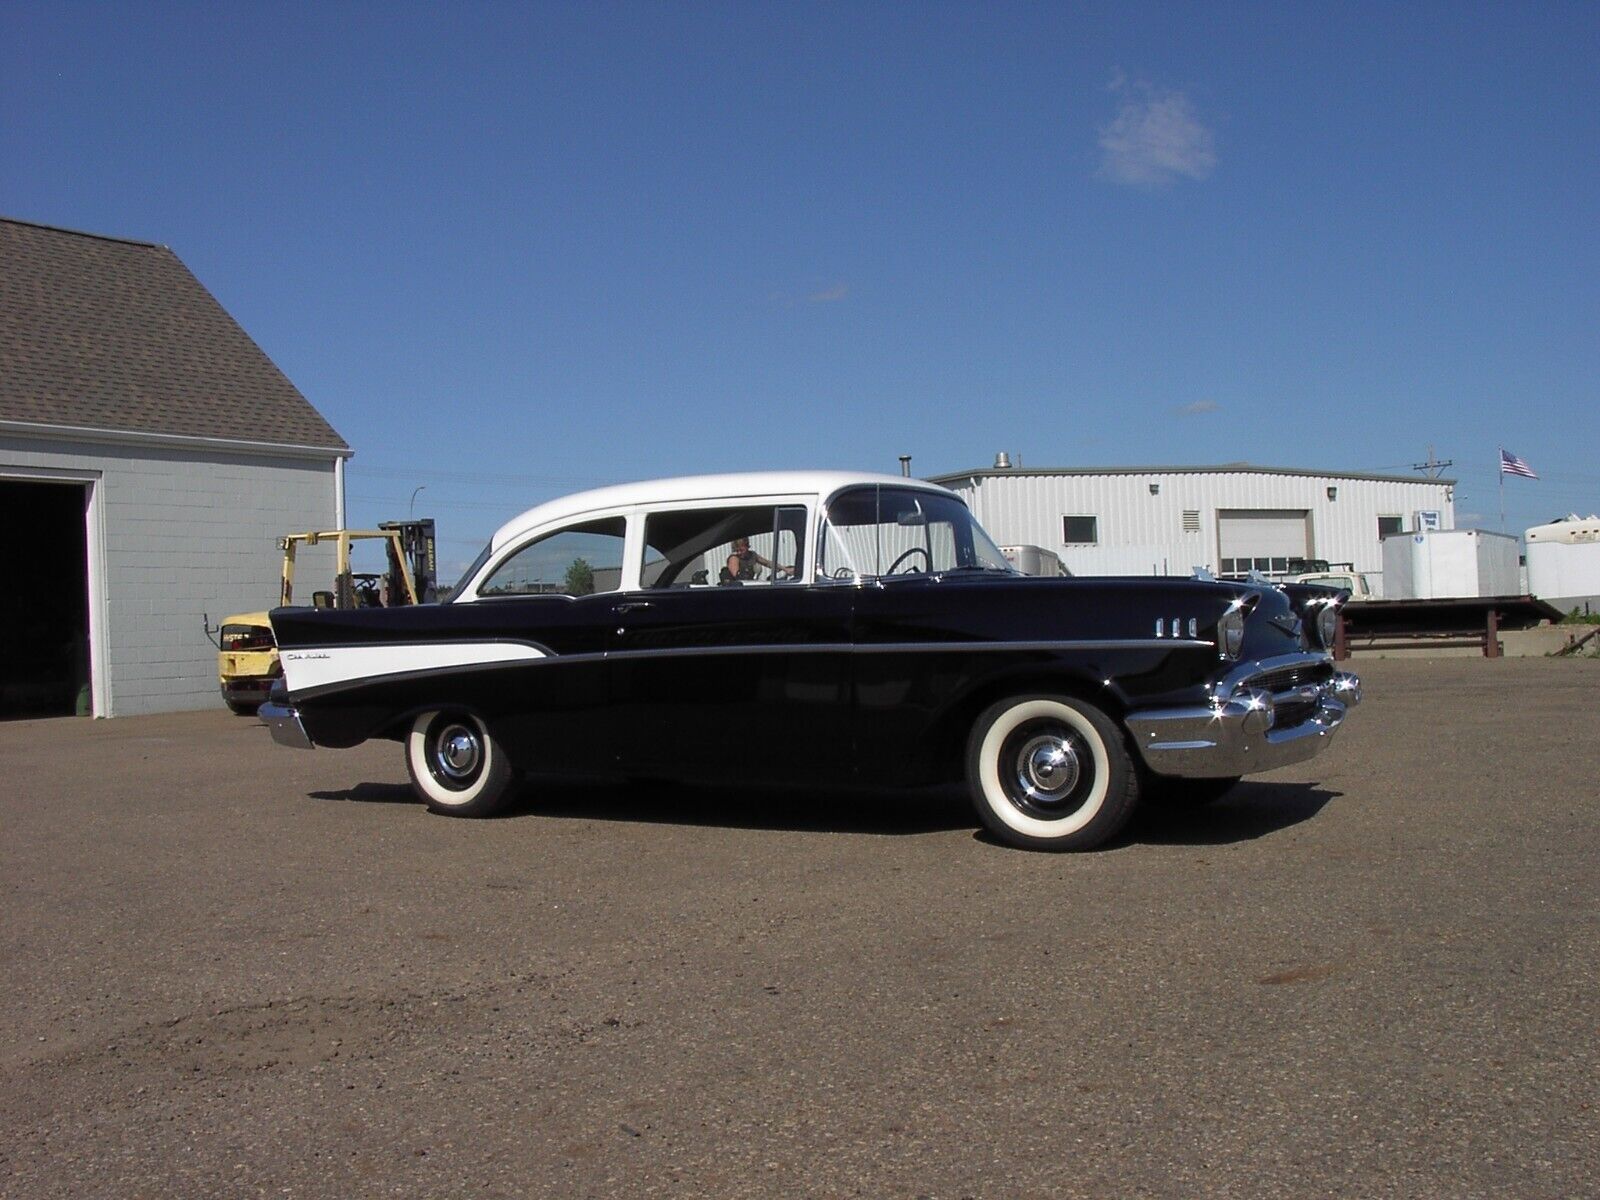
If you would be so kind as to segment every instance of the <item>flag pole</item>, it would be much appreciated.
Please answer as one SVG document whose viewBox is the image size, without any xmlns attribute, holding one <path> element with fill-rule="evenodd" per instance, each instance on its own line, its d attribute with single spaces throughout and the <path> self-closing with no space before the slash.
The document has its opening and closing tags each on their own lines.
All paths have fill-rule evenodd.
<svg viewBox="0 0 1600 1200">
<path fill-rule="evenodd" d="M 1504 491 L 1504 481 L 1506 473 L 1504 467 L 1504 450 L 1500 448 L 1497 462 L 1499 481 L 1500 515 L 1501 533 L 1506 533 L 1506 525 Z"/>
</svg>

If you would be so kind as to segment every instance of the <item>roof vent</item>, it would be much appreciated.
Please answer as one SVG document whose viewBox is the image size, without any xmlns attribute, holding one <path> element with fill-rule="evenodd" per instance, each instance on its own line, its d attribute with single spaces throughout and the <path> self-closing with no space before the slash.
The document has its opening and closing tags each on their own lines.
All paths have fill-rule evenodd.
<svg viewBox="0 0 1600 1200">
<path fill-rule="evenodd" d="M 1010 469 L 1012 464 L 1008 453 L 1002 450 L 995 455 L 994 468 L 998 470 Z"/>
</svg>

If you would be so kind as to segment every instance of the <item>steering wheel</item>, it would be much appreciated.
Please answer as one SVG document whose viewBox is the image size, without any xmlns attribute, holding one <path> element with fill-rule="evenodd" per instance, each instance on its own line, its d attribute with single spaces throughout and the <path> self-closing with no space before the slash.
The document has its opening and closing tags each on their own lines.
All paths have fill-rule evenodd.
<svg viewBox="0 0 1600 1200">
<path fill-rule="evenodd" d="M 845 579 L 854 576 L 854 571 L 848 566 L 840 566 L 833 571 L 831 577 L 835 579 Z"/>
<path fill-rule="evenodd" d="M 885 573 L 887 575 L 894 575 L 903 562 L 914 555 L 921 554 L 926 562 L 926 569 L 914 566 L 907 569 L 906 573 L 920 573 L 925 569 L 931 572 L 931 556 L 926 548 L 921 546 L 913 546 L 898 556 L 893 562 Z"/>
</svg>

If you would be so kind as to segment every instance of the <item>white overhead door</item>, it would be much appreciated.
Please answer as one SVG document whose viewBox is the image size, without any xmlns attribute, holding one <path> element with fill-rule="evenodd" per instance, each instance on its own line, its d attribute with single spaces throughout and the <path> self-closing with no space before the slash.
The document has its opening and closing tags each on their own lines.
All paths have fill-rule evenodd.
<svg viewBox="0 0 1600 1200">
<path fill-rule="evenodd" d="M 1218 510 L 1220 567 L 1223 573 L 1240 573 L 1253 570 L 1287 572 L 1290 558 L 1310 557 L 1308 514 L 1303 510 Z"/>
</svg>

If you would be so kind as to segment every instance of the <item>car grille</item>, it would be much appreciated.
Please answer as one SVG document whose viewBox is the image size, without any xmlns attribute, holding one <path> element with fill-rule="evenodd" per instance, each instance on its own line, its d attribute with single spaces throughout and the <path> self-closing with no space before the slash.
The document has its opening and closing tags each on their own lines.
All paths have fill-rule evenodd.
<svg viewBox="0 0 1600 1200">
<path fill-rule="evenodd" d="M 1314 701 L 1296 701 L 1292 702 L 1276 704 L 1274 708 L 1274 726 L 1280 728 L 1292 728 L 1301 724 L 1316 714 L 1319 705 Z"/>
<path fill-rule="evenodd" d="M 1293 665 L 1265 672 L 1249 679 L 1245 686 L 1264 689 L 1276 693 L 1309 684 L 1319 684 L 1327 682 L 1333 676 L 1333 665 L 1326 661 Z"/>
</svg>

